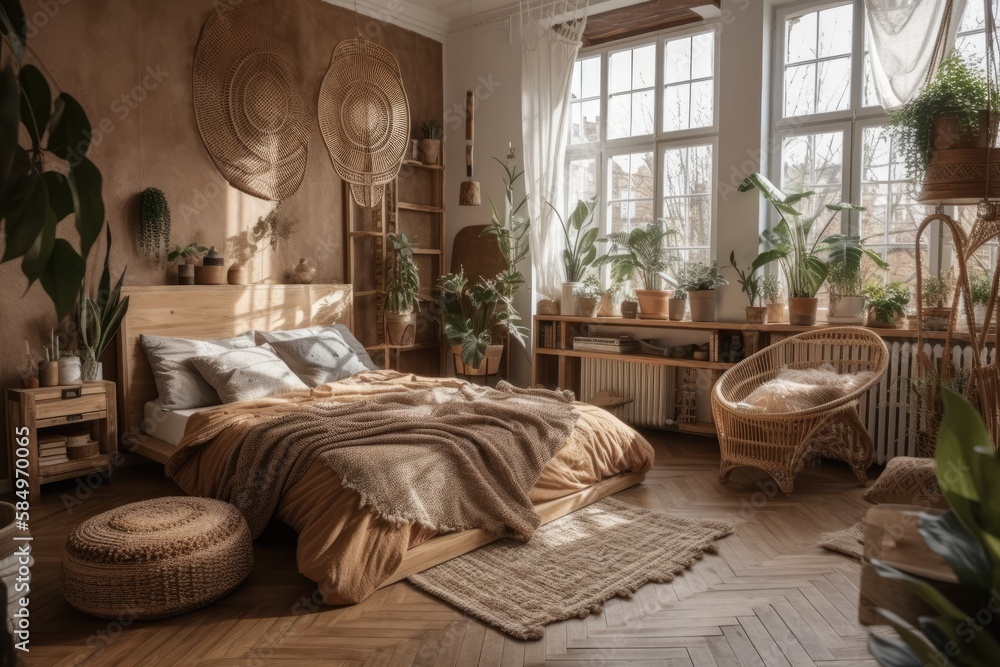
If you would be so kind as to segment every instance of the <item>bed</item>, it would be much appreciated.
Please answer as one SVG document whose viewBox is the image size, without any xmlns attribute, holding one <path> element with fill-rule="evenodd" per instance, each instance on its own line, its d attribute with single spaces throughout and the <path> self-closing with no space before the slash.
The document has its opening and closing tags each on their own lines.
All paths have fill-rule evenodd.
<svg viewBox="0 0 1000 667">
<path fill-rule="evenodd" d="M 119 408 L 124 448 L 168 466 L 172 477 L 188 494 L 213 496 L 220 471 L 239 438 L 233 425 L 179 451 L 178 443 L 188 424 L 207 432 L 231 410 L 195 409 L 185 414 L 156 412 L 157 393 L 149 365 L 139 341 L 140 334 L 152 334 L 200 340 L 233 336 L 251 329 L 270 331 L 345 324 L 353 329 L 352 291 L 350 285 L 253 285 L 249 286 L 125 287 L 131 305 L 119 333 Z M 299 532 L 298 565 L 301 572 L 318 583 L 325 603 L 345 604 L 359 601 L 375 590 L 488 543 L 496 537 L 478 529 L 438 534 L 420 526 L 385 525 L 378 517 L 367 516 L 353 491 L 341 486 L 336 474 L 317 460 L 298 483 L 285 493 L 275 515 Z M 580 425 L 546 467 L 529 495 L 542 524 L 641 482 L 652 463 L 652 448 L 642 437 L 598 408 L 576 403 Z M 442 381 L 373 372 L 369 382 L 408 383 L 434 383 Z M 142 431 L 143 419 L 161 420 L 157 438 Z M 253 413 L 259 406 L 228 404 Z M 280 400 L 289 402 L 313 400 L 299 396 Z"/>
</svg>

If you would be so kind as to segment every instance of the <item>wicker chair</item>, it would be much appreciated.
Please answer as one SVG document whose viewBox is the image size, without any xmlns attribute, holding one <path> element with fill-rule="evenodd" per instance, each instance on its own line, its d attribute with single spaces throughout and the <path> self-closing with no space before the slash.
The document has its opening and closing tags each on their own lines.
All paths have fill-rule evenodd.
<svg viewBox="0 0 1000 667">
<path fill-rule="evenodd" d="M 837 327 L 808 332 L 787 338 L 752 355 L 727 370 L 715 384 L 712 394 L 712 406 L 721 452 L 720 481 L 724 483 L 733 469 L 742 466 L 755 467 L 770 474 L 783 492 L 793 492 L 794 478 L 811 458 L 821 456 L 843 460 L 851 466 L 862 484 L 867 484 L 866 469 L 872 457 L 873 442 L 857 414 L 859 398 L 882 378 L 888 366 L 888 350 L 881 338 L 870 330 L 859 327 Z M 737 407 L 752 391 L 775 377 L 782 366 L 799 369 L 816 367 L 830 363 L 839 373 L 875 372 L 871 380 L 843 397 L 811 409 L 794 412 L 766 413 L 745 411 Z"/>
</svg>

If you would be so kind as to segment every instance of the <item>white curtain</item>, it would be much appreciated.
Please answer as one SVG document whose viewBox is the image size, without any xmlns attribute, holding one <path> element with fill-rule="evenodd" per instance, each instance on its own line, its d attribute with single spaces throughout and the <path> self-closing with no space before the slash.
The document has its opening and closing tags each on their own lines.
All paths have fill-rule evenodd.
<svg viewBox="0 0 1000 667">
<path fill-rule="evenodd" d="M 956 34 L 967 0 L 864 0 L 866 31 L 873 73 L 873 82 L 878 99 L 884 108 L 891 110 L 904 104 L 915 96 L 933 77 L 940 63 L 950 54 L 955 43 Z"/>
<path fill-rule="evenodd" d="M 521 0 L 522 68 L 521 103 L 525 182 L 530 220 L 530 238 L 535 290 L 536 296 L 557 298 L 563 280 L 561 254 L 563 243 L 561 228 L 546 201 L 558 207 L 562 206 L 563 175 L 570 117 L 570 91 L 573 68 L 581 43 L 589 0 Z"/>
</svg>

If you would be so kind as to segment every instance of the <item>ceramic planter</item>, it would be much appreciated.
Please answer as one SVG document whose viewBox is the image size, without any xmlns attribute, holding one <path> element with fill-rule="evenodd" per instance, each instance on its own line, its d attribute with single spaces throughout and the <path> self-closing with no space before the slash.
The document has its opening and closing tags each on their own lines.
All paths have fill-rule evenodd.
<svg viewBox="0 0 1000 667">
<path fill-rule="evenodd" d="M 746 323 L 751 324 L 764 324 L 767 312 L 767 308 L 762 306 L 760 307 L 749 306 L 745 308 Z"/>
<path fill-rule="evenodd" d="M 766 311 L 767 323 L 773 324 L 780 323 L 784 323 L 786 320 L 786 316 L 785 303 L 780 302 L 778 303 L 770 303 L 766 305 Z"/>
<path fill-rule="evenodd" d="M 637 317 L 639 305 L 637 301 L 623 301 L 620 308 L 622 317 L 626 319 L 636 319 Z"/>
<path fill-rule="evenodd" d="M 672 321 L 683 321 L 685 318 L 687 306 L 687 298 L 671 298 L 669 301 L 669 319 Z"/>
<path fill-rule="evenodd" d="M 788 297 L 788 311 L 789 323 L 793 325 L 806 326 L 811 326 L 816 324 L 816 320 L 818 304 L 818 299 L 814 297 L 812 298 Z"/>
<path fill-rule="evenodd" d="M 177 269 L 178 275 L 178 285 L 195 285 L 195 265 L 185 263 L 178 265 Z"/>
<path fill-rule="evenodd" d="M 654 319 L 667 319 L 669 310 L 668 306 L 669 296 L 669 292 L 662 290 L 636 290 L 636 294 L 639 304 L 639 309 L 642 315 Z"/>
<path fill-rule="evenodd" d="M 561 288 L 560 314 L 564 316 L 577 316 L 577 291 L 582 287 L 582 283 L 578 282 L 563 282 Z"/>
<path fill-rule="evenodd" d="M 866 301 L 863 296 L 853 296 L 835 295 L 831 296 L 829 313 L 828 314 L 828 322 L 835 324 L 855 324 L 859 325 L 865 322 L 866 313 L 865 309 Z"/>
<path fill-rule="evenodd" d="M 691 322 L 715 322 L 716 296 L 715 290 L 697 290 L 688 292 L 688 298 L 690 309 Z"/>
<path fill-rule="evenodd" d="M 591 318 L 596 316 L 599 302 L 597 298 L 581 296 L 577 298 L 577 315 L 581 317 L 586 317 Z"/>
<path fill-rule="evenodd" d="M 386 311 L 385 314 L 387 334 L 390 344 L 405 346 L 413 345 L 415 340 L 416 324 L 416 315 L 412 312 L 403 314 Z"/>
<path fill-rule="evenodd" d="M 438 165 L 440 159 L 441 141 L 438 139 L 423 139 L 420 142 L 421 161 L 426 165 Z"/>
<path fill-rule="evenodd" d="M 504 348 L 505 347 L 501 344 L 487 346 L 486 352 L 478 367 L 475 367 L 464 364 L 461 357 L 462 345 L 455 345 L 451 347 L 457 374 L 461 375 L 476 376 L 493 375 L 499 372 L 500 368 L 500 363 Z"/>
</svg>

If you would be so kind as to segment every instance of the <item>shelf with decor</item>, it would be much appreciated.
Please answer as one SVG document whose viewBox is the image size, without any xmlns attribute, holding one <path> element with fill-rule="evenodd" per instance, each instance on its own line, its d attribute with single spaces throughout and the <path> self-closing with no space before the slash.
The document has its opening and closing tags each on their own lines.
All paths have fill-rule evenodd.
<svg viewBox="0 0 1000 667">
<path fill-rule="evenodd" d="M 345 235 L 349 244 L 345 256 L 346 280 L 354 285 L 354 322 L 356 334 L 376 363 L 385 368 L 434 376 L 445 375 L 446 350 L 442 323 L 438 314 L 438 281 L 443 272 L 445 234 L 444 167 L 440 165 L 425 165 L 407 160 L 396 178 L 386 186 L 382 201 L 374 208 L 363 208 L 352 200 L 348 186 L 344 190 L 345 212 Z M 389 236 L 402 233 L 417 242 L 413 257 L 419 273 L 418 308 L 416 314 L 414 342 L 410 344 L 392 344 L 388 336 L 385 306 L 385 288 L 394 250 Z"/>
</svg>

